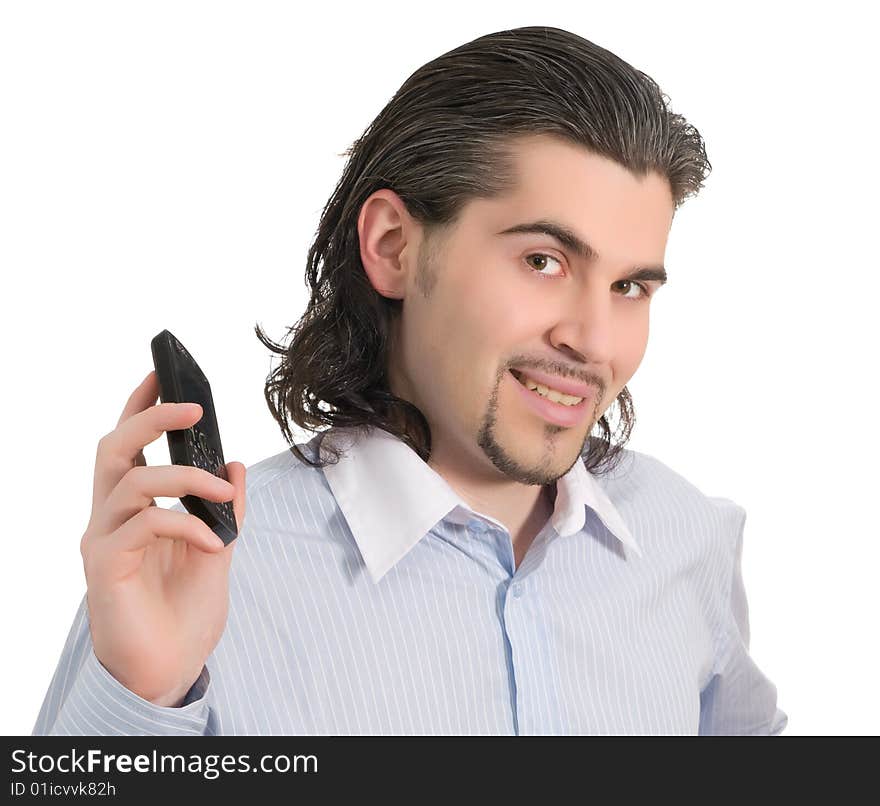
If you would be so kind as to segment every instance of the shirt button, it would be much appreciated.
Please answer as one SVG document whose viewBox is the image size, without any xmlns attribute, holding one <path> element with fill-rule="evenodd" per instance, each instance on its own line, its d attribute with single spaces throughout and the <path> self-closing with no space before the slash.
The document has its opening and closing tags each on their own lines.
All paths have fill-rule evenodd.
<svg viewBox="0 0 880 806">
<path fill-rule="evenodd" d="M 522 595 L 522 587 L 520 583 L 513 583 L 510 589 L 512 594 L 514 598 L 520 598 Z"/>
</svg>

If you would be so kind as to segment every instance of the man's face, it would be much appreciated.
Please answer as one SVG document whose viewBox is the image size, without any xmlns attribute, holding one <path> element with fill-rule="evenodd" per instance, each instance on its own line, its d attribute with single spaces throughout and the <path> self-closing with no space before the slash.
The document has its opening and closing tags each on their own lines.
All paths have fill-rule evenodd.
<svg viewBox="0 0 880 806">
<path fill-rule="evenodd" d="M 473 199 L 464 210 L 459 224 L 436 247 L 420 244 L 418 270 L 407 273 L 403 311 L 389 368 L 392 392 L 418 405 L 433 432 L 430 465 L 468 470 L 482 478 L 504 477 L 527 485 L 548 485 L 566 473 L 579 458 L 593 427 L 638 368 L 647 347 L 650 300 L 636 282 L 625 280 L 637 268 L 662 266 L 673 213 L 673 200 L 667 179 L 652 173 L 640 181 L 614 162 L 550 137 L 527 140 L 517 153 L 520 181 L 516 194 L 500 200 Z M 586 411 L 578 423 L 565 427 L 547 419 L 528 403 L 510 367 L 533 369 L 592 387 L 594 397 L 586 399 Z M 497 234 L 513 226 L 540 220 L 561 223 L 594 248 L 598 256 L 586 261 L 546 234 Z M 656 281 L 646 281 L 650 295 L 661 285 Z"/>
</svg>

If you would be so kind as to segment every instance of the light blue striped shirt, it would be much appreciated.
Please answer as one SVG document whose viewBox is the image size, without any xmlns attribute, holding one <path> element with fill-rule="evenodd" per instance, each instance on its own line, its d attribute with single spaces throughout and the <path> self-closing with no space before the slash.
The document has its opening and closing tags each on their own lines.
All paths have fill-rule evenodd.
<svg viewBox="0 0 880 806">
<path fill-rule="evenodd" d="M 510 534 L 500 522 L 473 509 L 407 445 L 378 428 L 360 440 L 353 429 L 332 429 L 348 452 L 338 463 L 321 470 L 305 465 L 288 450 L 248 467 L 246 514 L 230 569 L 230 607 L 225 631 L 181 708 L 156 706 L 136 695 L 111 676 L 94 655 L 84 595 L 34 727 L 33 735 L 283 734 L 288 735 L 779 734 L 789 719 L 777 705 L 777 691 L 749 655 L 749 613 L 740 569 L 745 510 L 729 499 L 707 496 L 660 461 L 630 449 L 610 476 L 592 476 L 580 460 L 558 481 L 554 512 L 516 568 Z M 299 447 L 313 458 L 324 432 Z"/>
</svg>

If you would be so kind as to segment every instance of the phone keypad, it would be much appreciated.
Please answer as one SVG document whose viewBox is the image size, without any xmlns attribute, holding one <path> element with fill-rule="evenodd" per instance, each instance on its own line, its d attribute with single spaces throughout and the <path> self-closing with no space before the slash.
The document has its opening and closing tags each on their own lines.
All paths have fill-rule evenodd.
<svg viewBox="0 0 880 806">
<path fill-rule="evenodd" d="M 194 425 L 184 430 L 188 456 L 191 458 L 193 465 L 225 480 L 226 480 L 225 466 L 216 452 L 211 447 L 206 434 Z M 230 501 L 218 502 L 208 501 L 208 506 L 215 507 L 226 524 L 234 533 L 238 530 L 232 505 Z"/>
</svg>

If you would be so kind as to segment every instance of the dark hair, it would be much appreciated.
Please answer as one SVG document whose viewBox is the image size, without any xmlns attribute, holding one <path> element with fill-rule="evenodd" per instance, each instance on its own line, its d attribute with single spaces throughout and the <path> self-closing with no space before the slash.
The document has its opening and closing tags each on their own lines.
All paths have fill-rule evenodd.
<svg viewBox="0 0 880 806">
<path fill-rule="evenodd" d="M 297 448 L 286 418 L 314 433 L 321 426 L 355 427 L 362 433 L 376 426 L 405 441 L 425 462 L 430 458 L 432 433 L 420 409 L 390 392 L 387 370 L 392 320 L 400 315 L 402 301 L 381 296 L 372 286 L 361 263 L 357 221 L 362 205 L 374 191 L 390 187 L 401 199 L 410 215 L 423 226 L 425 243 L 453 226 L 466 203 L 475 198 L 495 198 L 515 191 L 516 179 L 513 145 L 523 138 L 547 133 L 616 161 L 640 179 L 653 170 L 668 178 L 676 211 L 685 198 L 696 194 L 711 169 L 700 133 L 667 107 L 668 98 L 651 78 L 609 51 L 573 33 L 555 27 L 531 26 L 484 35 L 428 62 L 409 77 L 364 132 L 343 154 L 349 157 L 340 180 L 322 212 L 317 235 L 309 251 L 306 275 L 312 295 L 287 348 L 268 340 L 257 325 L 258 339 L 283 360 L 268 376 L 263 394 L 295 455 L 310 466 L 324 467 L 318 450 L 313 461 Z M 591 436 L 582 455 L 587 469 L 597 475 L 612 469 L 636 422 L 631 396 L 625 385 L 616 399 L 621 411 L 622 439 L 613 445 L 607 416 L 597 421 L 602 436 Z"/>
</svg>

